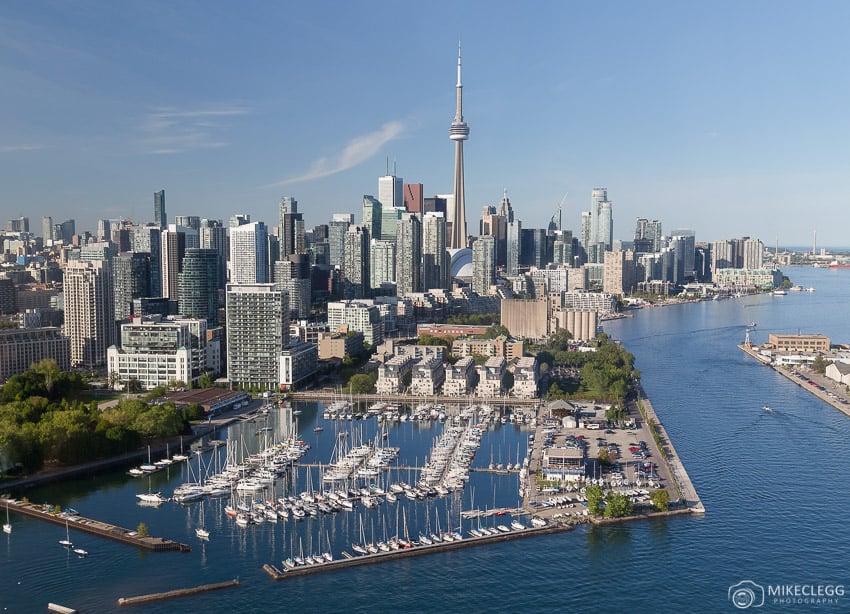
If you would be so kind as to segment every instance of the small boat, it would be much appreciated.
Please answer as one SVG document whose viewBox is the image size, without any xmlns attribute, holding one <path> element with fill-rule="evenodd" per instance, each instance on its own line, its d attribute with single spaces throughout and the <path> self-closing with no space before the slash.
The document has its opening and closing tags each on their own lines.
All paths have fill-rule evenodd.
<svg viewBox="0 0 850 614">
<path fill-rule="evenodd" d="M 73 544 L 70 539 L 69 534 L 69 527 L 66 519 L 66 539 L 60 539 L 58 543 L 62 546 L 68 549 L 73 548 Z"/>
<path fill-rule="evenodd" d="M 769 405 L 765 404 L 762 409 L 767 412 L 773 412 L 773 410 Z"/>
<path fill-rule="evenodd" d="M 749 328 L 753 328 L 757 327 L 757 323 L 755 322 L 751 322 L 749 326 L 751 327 Z"/>
<path fill-rule="evenodd" d="M 79 558 L 83 558 L 88 555 L 88 551 L 80 547 L 76 547 L 78 548 L 73 548 L 73 552 L 78 555 Z"/>
<path fill-rule="evenodd" d="M 322 426 L 320 425 L 316 425 L 318 426 L 314 427 L 313 431 L 317 433 L 321 432 L 324 430 Z"/>
<path fill-rule="evenodd" d="M 3 524 L 3 532 L 9 534 L 12 532 L 12 525 L 10 524 L 9 515 L 8 501 L 7 499 L 6 506 L 6 514 L 7 518 L 6 519 L 6 523 Z"/>
<path fill-rule="evenodd" d="M 140 493 L 136 495 L 137 499 L 143 502 L 148 503 L 154 503 L 159 504 L 168 500 L 161 496 L 161 492 L 149 492 L 147 493 Z"/>
</svg>

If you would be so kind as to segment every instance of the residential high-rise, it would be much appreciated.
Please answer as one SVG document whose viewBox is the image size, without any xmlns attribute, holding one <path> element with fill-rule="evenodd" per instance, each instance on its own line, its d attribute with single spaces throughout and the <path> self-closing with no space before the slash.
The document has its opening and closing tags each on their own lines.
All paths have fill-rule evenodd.
<svg viewBox="0 0 850 614">
<path fill-rule="evenodd" d="M 450 249 L 460 249 L 467 246 L 467 229 L 465 207 L 464 167 L 463 154 L 463 142 L 469 138 L 469 128 L 463 119 L 462 106 L 461 56 L 459 43 L 458 50 L 456 96 L 456 114 L 449 131 L 450 138 L 455 144 L 454 181 L 453 193 L 454 199 L 452 211 L 449 217 L 451 224 L 451 232 L 448 243 Z"/>
<path fill-rule="evenodd" d="M 132 251 L 149 253 L 150 259 L 150 282 L 149 289 L 151 297 L 161 297 L 163 294 L 161 279 L 162 273 L 162 248 L 161 229 L 156 223 L 149 223 L 142 226 L 134 226 L 131 231 Z"/>
<path fill-rule="evenodd" d="M 133 300 L 137 298 L 150 297 L 151 263 L 150 253 L 140 252 L 122 252 L 112 259 L 113 277 L 115 320 L 119 321 L 127 319 L 131 314 Z"/>
<path fill-rule="evenodd" d="M 369 261 L 370 237 L 369 230 L 364 226 L 351 226 L 346 233 L 345 238 L 343 270 L 343 295 L 345 299 L 358 298 L 367 298 L 370 290 L 370 265 Z"/>
<path fill-rule="evenodd" d="M 479 295 L 486 295 L 490 293 L 490 289 L 496 283 L 495 244 L 495 239 L 491 236 L 484 236 L 479 238 L 473 243 L 472 252 L 473 276 L 472 281 L 472 290 Z"/>
<path fill-rule="evenodd" d="M 373 289 L 381 288 L 383 284 L 395 283 L 396 279 L 396 257 L 397 251 L 395 242 L 371 239 L 370 244 L 370 282 Z"/>
<path fill-rule="evenodd" d="M 332 266 L 342 267 L 344 250 L 344 240 L 345 234 L 350 226 L 354 223 L 353 214 L 345 213 L 346 214 L 335 213 L 328 225 L 329 263 Z"/>
<path fill-rule="evenodd" d="M 613 225 L 612 204 L 608 199 L 606 188 L 594 188 L 592 191 L 591 218 L 592 232 L 591 243 L 598 243 L 604 245 L 603 251 L 611 250 L 613 242 Z"/>
<path fill-rule="evenodd" d="M 178 275 L 182 268 L 182 262 L 186 249 L 200 247 L 199 233 L 193 229 L 173 224 L 169 224 L 166 229 L 161 231 L 161 267 L 162 295 L 172 299 L 178 299 Z"/>
<path fill-rule="evenodd" d="M 218 284 L 220 280 L 219 271 L 219 255 L 215 249 L 191 248 L 185 251 L 181 270 L 178 275 L 178 302 L 180 314 L 187 317 L 206 320 L 208 327 L 212 328 L 218 326 Z"/>
<path fill-rule="evenodd" d="M 234 284 L 261 284 L 267 282 L 267 231 L 264 222 L 253 222 L 231 228 L 230 241 L 230 281 Z"/>
<path fill-rule="evenodd" d="M 711 268 L 712 272 L 725 268 L 735 268 L 736 256 L 735 243 L 731 240 L 718 240 L 713 243 L 711 251 L 712 259 Z"/>
<path fill-rule="evenodd" d="M 302 214 L 297 211 L 297 201 L 294 197 L 288 196 L 281 196 L 279 203 L 279 223 L 278 232 L 280 240 L 280 259 L 284 259 L 288 255 L 302 252 L 304 241 L 304 230 Z"/>
<path fill-rule="evenodd" d="M 107 260 L 86 261 L 68 261 L 64 272 L 63 283 L 64 288 L 65 334 L 71 338 L 71 368 L 93 369 L 105 365 L 107 348 L 114 343 L 116 329 L 112 272 L 110 264 Z"/>
<path fill-rule="evenodd" d="M 161 264 L 162 296 L 174 299 L 178 297 L 178 276 L 186 248 L 186 233 L 178 230 L 175 224 L 172 228 L 168 228 L 161 231 Z"/>
<path fill-rule="evenodd" d="M 516 220 L 507 224 L 506 255 L 506 266 L 505 271 L 507 275 L 514 276 L 519 274 L 519 268 L 522 261 L 522 248 L 521 237 L 522 229 L 520 220 Z"/>
<path fill-rule="evenodd" d="M 743 242 L 743 269 L 759 269 L 763 268 L 763 262 L 764 246 L 762 241 L 758 239 L 750 238 Z"/>
<path fill-rule="evenodd" d="M 682 259 L 683 270 L 683 279 L 695 278 L 695 252 L 696 246 L 694 229 L 675 229 L 671 231 L 671 240 L 676 238 L 676 257 Z M 675 280 L 680 283 L 679 280 Z"/>
<path fill-rule="evenodd" d="M 165 229 L 167 226 L 166 205 L 165 200 L 165 190 L 163 189 L 154 193 L 154 223 L 158 225 L 160 229 Z"/>
<path fill-rule="evenodd" d="M 10 232 L 21 233 L 29 233 L 29 218 L 25 216 L 21 216 L 17 218 L 6 221 L 6 230 Z"/>
<path fill-rule="evenodd" d="M 279 289 L 273 284 L 256 283 L 252 284 L 228 284 L 226 290 L 227 366 L 228 378 L 232 386 L 268 390 L 277 390 L 281 382 L 281 358 L 283 351 L 289 344 L 289 309 L 288 292 Z"/>
<path fill-rule="evenodd" d="M 630 250 L 605 251 L 604 258 L 603 283 L 603 292 L 621 296 L 630 292 L 633 286 L 635 264 L 634 253 Z"/>
<path fill-rule="evenodd" d="M 200 249 L 211 249 L 215 251 L 217 255 L 218 263 L 217 270 L 218 278 L 215 289 L 223 291 L 225 287 L 227 279 L 227 268 L 228 246 L 227 228 L 223 226 L 222 220 L 218 220 L 202 219 L 200 227 Z"/>
<path fill-rule="evenodd" d="M 396 278 L 397 296 L 403 296 L 408 293 L 421 291 L 422 232 L 422 225 L 418 216 L 412 213 L 404 213 L 397 226 L 397 237 L 396 241 L 397 249 Z"/>
<path fill-rule="evenodd" d="M 449 260 L 446 248 L 446 222 L 444 212 L 427 212 L 422 219 L 422 282 L 424 291 L 435 289 L 447 289 L 449 272 L 448 267 Z"/>
<path fill-rule="evenodd" d="M 649 220 L 645 218 L 637 218 L 634 238 L 636 249 L 640 240 L 644 240 L 649 241 L 651 246 L 649 250 L 637 250 L 640 251 L 649 251 L 656 252 L 660 250 L 662 246 L 662 223 L 658 220 Z M 646 246 L 642 242 L 639 246 Z"/>
<path fill-rule="evenodd" d="M 51 216 L 42 216 L 42 235 L 44 243 L 47 244 L 47 242 L 53 240 L 53 220 Z"/>
<path fill-rule="evenodd" d="M 274 282 L 278 288 L 287 291 L 289 295 L 289 307 L 291 316 L 298 319 L 305 319 L 309 317 L 311 308 L 311 300 L 312 288 L 310 260 L 308 254 L 292 254 L 274 264 Z"/>
</svg>

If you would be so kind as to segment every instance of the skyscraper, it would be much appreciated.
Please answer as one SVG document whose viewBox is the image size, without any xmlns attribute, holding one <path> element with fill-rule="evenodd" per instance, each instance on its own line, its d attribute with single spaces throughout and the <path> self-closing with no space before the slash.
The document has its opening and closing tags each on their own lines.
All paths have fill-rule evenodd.
<svg viewBox="0 0 850 614">
<path fill-rule="evenodd" d="M 137 252 L 147 252 L 150 256 L 150 277 L 149 296 L 156 297 L 164 296 L 161 283 L 162 267 L 162 261 L 161 257 L 162 253 L 161 230 L 157 224 L 153 223 L 149 223 L 142 226 L 134 226 L 131 231 L 132 239 L 132 251 Z"/>
<path fill-rule="evenodd" d="M 421 291 L 422 230 L 422 226 L 419 217 L 412 213 L 405 213 L 398 222 L 396 243 L 397 247 L 396 279 L 397 295 L 402 296 L 408 293 Z"/>
<path fill-rule="evenodd" d="M 390 241 L 386 241 L 371 239 L 370 244 L 370 280 L 372 288 L 381 288 L 382 284 L 389 283 L 395 283 L 396 279 L 396 244 Z"/>
<path fill-rule="evenodd" d="M 261 284 L 267 282 L 267 230 L 264 222 L 253 222 L 231 228 L 230 245 L 230 262 L 231 272 L 230 281 L 234 284 Z"/>
<path fill-rule="evenodd" d="M 294 197 L 288 196 L 281 196 L 279 203 L 279 225 L 278 230 L 280 241 L 280 259 L 284 259 L 287 255 L 298 253 L 303 249 L 304 238 L 303 237 L 304 231 L 302 214 L 297 211 L 297 201 Z"/>
<path fill-rule="evenodd" d="M 42 234 L 43 240 L 45 244 L 53 239 L 53 221 L 51 216 L 42 216 Z"/>
<path fill-rule="evenodd" d="M 362 224 L 368 232 L 370 238 L 380 239 L 382 230 L 381 226 L 382 220 L 382 207 L 380 201 L 369 195 L 363 195 Z"/>
<path fill-rule="evenodd" d="M 343 284 L 343 295 L 345 299 L 362 298 L 368 298 L 370 286 L 370 275 L 369 254 L 370 244 L 368 228 L 361 226 L 351 226 L 346 233 L 345 238 L 343 272 L 344 277 Z"/>
<path fill-rule="evenodd" d="M 344 237 L 350 225 L 353 224 L 353 214 L 345 213 L 346 214 L 335 213 L 328 225 L 329 261 L 329 265 L 342 267 L 344 250 Z"/>
<path fill-rule="evenodd" d="M 71 367 L 94 368 L 106 364 L 106 349 L 113 344 L 115 336 L 115 318 L 112 270 L 109 262 L 105 260 L 85 261 L 70 261 L 65 269 L 63 281 L 64 288 L 65 334 L 71 338 Z"/>
<path fill-rule="evenodd" d="M 479 238 L 474 242 L 472 250 L 473 254 L 472 259 L 473 267 L 472 290 L 481 296 L 489 294 L 491 286 L 495 284 L 496 280 L 495 271 L 495 239 L 491 236 L 484 236 Z"/>
<path fill-rule="evenodd" d="M 522 261 L 521 226 L 521 221 L 518 220 L 508 223 L 507 228 L 506 253 L 506 275 L 519 275 L 519 267 Z"/>
<path fill-rule="evenodd" d="M 201 219 L 199 216 L 191 215 L 176 215 L 175 218 L 175 223 L 180 226 L 191 228 L 196 231 L 199 231 L 200 227 Z"/>
<path fill-rule="evenodd" d="M 463 161 L 463 142 L 469 138 L 469 128 L 463 119 L 462 108 L 461 55 L 459 43 L 458 52 L 456 96 L 456 115 L 450 127 L 450 138 L 455 144 L 454 183 L 453 191 L 454 199 L 452 214 L 450 218 L 451 226 L 451 234 L 449 238 L 449 249 L 459 249 L 467 246 L 467 232 L 465 208 L 464 166 Z"/>
<path fill-rule="evenodd" d="M 219 254 L 212 249 L 191 248 L 186 250 L 182 265 L 182 269 L 178 276 L 178 297 L 180 314 L 188 317 L 206 320 L 208 327 L 214 327 L 218 325 L 218 310 Z"/>
<path fill-rule="evenodd" d="M 175 300 L 178 296 L 178 275 L 182 268 L 182 262 L 186 249 L 200 247 L 199 233 L 191 228 L 171 224 L 161 232 L 161 271 L 162 295 Z"/>
<path fill-rule="evenodd" d="M 154 222 L 162 229 L 166 228 L 167 224 L 165 197 L 165 189 L 154 193 Z"/>
<path fill-rule="evenodd" d="M 274 264 L 274 282 L 278 289 L 287 291 L 289 295 L 289 307 L 290 313 L 294 318 L 305 319 L 310 315 L 312 289 L 310 260 L 308 254 L 292 254 Z"/>
<path fill-rule="evenodd" d="M 414 213 L 421 213 L 423 208 L 424 194 L 424 187 L 422 183 L 412 184 L 405 183 L 403 186 L 403 198 L 406 211 Z"/>
<path fill-rule="evenodd" d="M 427 291 L 433 289 L 448 289 L 448 257 L 446 249 L 446 222 L 444 212 L 428 212 L 423 215 L 422 230 L 423 234 L 422 243 L 422 252 L 423 256 L 422 275 L 423 290 Z"/>
<path fill-rule="evenodd" d="M 133 299 L 145 297 L 150 297 L 151 265 L 151 257 L 149 253 L 141 252 L 121 252 L 112 260 L 113 274 L 115 320 L 124 320 L 130 317 Z"/>
<path fill-rule="evenodd" d="M 392 175 L 388 174 L 378 178 L 378 199 L 384 208 L 404 207 L 403 184 L 403 178 L 395 176 L 395 171 Z"/>
<path fill-rule="evenodd" d="M 218 260 L 217 272 L 218 276 L 218 280 L 215 286 L 216 290 L 224 290 L 227 279 L 227 267 L 228 245 L 227 229 L 223 225 L 221 220 L 202 219 L 200 229 L 200 249 L 211 249 L 216 252 Z"/>
</svg>

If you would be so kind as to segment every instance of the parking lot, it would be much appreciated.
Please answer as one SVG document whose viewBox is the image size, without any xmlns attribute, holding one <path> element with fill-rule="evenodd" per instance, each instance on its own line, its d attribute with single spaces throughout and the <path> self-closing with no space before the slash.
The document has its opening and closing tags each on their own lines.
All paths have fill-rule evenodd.
<svg viewBox="0 0 850 614">
<path fill-rule="evenodd" d="M 552 518 L 585 517 L 586 511 L 583 487 L 592 484 L 601 485 L 605 492 L 612 490 L 626 494 L 638 505 L 649 504 L 649 493 L 656 488 L 668 488 L 671 502 L 679 498 L 671 482 L 668 469 L 654 441 L 648 426 L 644 422 L 636 408 L 631 409 L 628 418 L 635 422 L 635 428 L 610 428 L 605 418 L 606 405 L 576 402 L 577 412 L 573 420 L 548 415 L 546 407 L 541 408 L 541 420 L 535 433 L 531 466 L 537 473 L 532 476 L 527 504 L 537 508 L 540 514 Z M 582 480 L 566 481 L 559 485 L 547 481 L 540 487 L 536 478 L 541 473 L 544 448 L 584 449 L 586 471 Z"/>
</svg>

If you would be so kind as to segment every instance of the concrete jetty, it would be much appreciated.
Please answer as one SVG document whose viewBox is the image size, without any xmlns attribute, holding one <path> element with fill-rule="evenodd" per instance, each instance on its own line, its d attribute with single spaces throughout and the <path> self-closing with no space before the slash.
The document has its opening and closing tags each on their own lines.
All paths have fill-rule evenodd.
<svg viewBox="0 0 850 614">
<path fill-rule="evenodd" d="M 653 420 L 665 452 L 662 456 L 670 471 L 680 497 L 691 512 L 701 514 L 705 513 L 705 509 L 687 472 L 665 428 L 659 419 L 651 403 L 639 383 L 635 383 L 635 389 L 637 396 L 637 401 L 643 408 L 646 420 Z"/>
<path fill-rule="evenodd" d="M 194 587 L 179 589 L 163 592 L 137 596 L 118 598 L 118 606 L 125 606 L 142 604 L 174 598 L 194 595 L 202 593 L 237 586 L 241 584 L 238 578 L 237 578 L 229 581 L 202 585 Z"/>
<path fill-rule="evenodd" d="M 71 513 L 57 513 L 53 506 L 40 504 L 27 503 L 13 499 L 0 498 L 0 507 L 7 507 L 12 512 L 76 530 L 136 547 L 157 552 L 173 551 L 190 552 L 192 546 L 159 537 L 147 536 L 142 537 L 137 535 L 135 531 L 106 523 Z"/>
<path fill-rule="evenodd" d="M 478 545 L 482 545 L 562 532 L 570 530 L 574 527 L 569 524 L 551 524 L 540 528 L 531 527 L 521 530 L 511 530 L 505 533 L 501 532 L 494 535 L 478 537 L 466 537 L 462 540 L 449 542 L 435 543 L 431 545 L 417 545 L 409 548 L 334 560 L 320 564 L 299 566 L 293 569 L 281 569 L 268 563 L 262 567 L 274 580 L 278 580 L 348 568 L 374 564 L 418 556 L 443 552 Z"/>
</svg>

